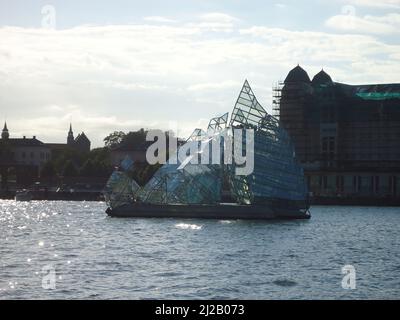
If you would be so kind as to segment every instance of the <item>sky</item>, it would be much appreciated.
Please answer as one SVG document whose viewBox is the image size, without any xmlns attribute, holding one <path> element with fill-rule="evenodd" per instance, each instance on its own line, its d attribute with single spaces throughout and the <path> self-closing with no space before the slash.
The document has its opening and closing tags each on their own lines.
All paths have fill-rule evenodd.
<svg viewBox="0 0 400 320">
<path fill-rule="evenodd" d="M 171 0 L 167 1 L 101 0 L 38 1 L 0 0 L 0 123 L 6 120 L 11 137 L 34 136 L 44 142 L 65 142 L 71 121 L 75 135 L 83 130 L 92 142 L 92 147 L 103 147 L 103 138 L 111 132 L 158 128 L 178 130 L 178 136 L 188 136 L 195 127 L 206 128 L 209 119 L 232 110 L 244 80 L 248 80 L 259 101 L 268 112 L 272 113 L 272 89 L 279 81 L 283 81 L 290 70 L 299 63 L 312 77 L 323 68 L 335 81 L 353 84 L 384 83 L 400 82 L 400 0 L 279 0 L 275 1 L 247 0 Z"/>
</svg>

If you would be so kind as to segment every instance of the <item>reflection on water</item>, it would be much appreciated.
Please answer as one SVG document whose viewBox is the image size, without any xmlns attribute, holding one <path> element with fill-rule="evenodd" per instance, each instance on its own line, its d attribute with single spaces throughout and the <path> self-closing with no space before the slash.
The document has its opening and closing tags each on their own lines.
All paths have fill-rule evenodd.
<svg viewBox="0 0 400 320">
<path fill-rule="evenodd" d="M 0 299 L 57 299 L 61 298 L 114 299 L 145 299 L 149 298 L 184 299 L 291 299 L 332 298 L 347 299 L 400 298 L 400 241 L 399 236 L 400 212 L 399 208 L 347 207 L 313 207 L 311 221 L 280 221 L 270 222 L 184 219 L 122 219 L 110 218 L 104 213 L 105 205 L 100 202 L 52 202 L 38 201 L 26 202 L 0 201 Z M 353 265 L 356 270 L 356 290 L 344 290 L 341 285 L 343 276 L 341 272 L 343 265 Z M 55 280 L 55 290 L 44 289 L 47 282 Z"/>
</svg>

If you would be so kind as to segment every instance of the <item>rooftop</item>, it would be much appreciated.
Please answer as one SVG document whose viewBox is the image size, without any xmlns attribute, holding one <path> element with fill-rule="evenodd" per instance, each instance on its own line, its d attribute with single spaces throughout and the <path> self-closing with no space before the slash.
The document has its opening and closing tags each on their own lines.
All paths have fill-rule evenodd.
<svg viewBox="0 0 400 320">
<path fill-rule="evenodd" d="M 2 139 L 0 140 L 0 144 L 7 142 L 7 144 L 14 146 L 21 146 L 45 147 L 46 145 L 42 142 L 34 137 L 32 138 L 9 138 L 6 140 Z"/>
<path fill-rule="evenodd" d="M 323 70 L 322 70 L 314 76 L 312 80 L 312 84 L 326 84 L 331 83 L 333 82 L 331 77 Z"/>
<path fill-rule="evenodd" d="M 294 83 L 301 82 L 310 83 L 311 81 L 307 73 L 303 68 L 298 65 L 296 67 L 289 72 L 284 82 L 285 84 L 290 83 Z"/>
</svg>

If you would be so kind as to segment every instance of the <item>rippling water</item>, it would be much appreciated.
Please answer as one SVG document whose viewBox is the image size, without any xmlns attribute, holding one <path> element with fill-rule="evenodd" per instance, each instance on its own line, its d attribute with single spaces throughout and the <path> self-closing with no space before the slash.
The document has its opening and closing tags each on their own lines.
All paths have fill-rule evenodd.
<svg viewBox="0 0 400 320">
<path fill-rule="evenodd" d="M 259 222 L 168 219 L 119 219 L 106 217 L 104 202 L 28 202 L 0 201 L 0 299 L 69 299 L 73 298 L 96 299 L 262 299 L 363 299 L 400 299 L 400 208 L 340 207 L 317 206 L 312 208 L 312 218 L 308 221 Z M 342 288 L 342 267 L 349 264 L 356 268 L 356 290 L 346 290 Z M 43 268 L 55 269 L 56 288 L 52 290 L 42 288 Z"/>
</svg>

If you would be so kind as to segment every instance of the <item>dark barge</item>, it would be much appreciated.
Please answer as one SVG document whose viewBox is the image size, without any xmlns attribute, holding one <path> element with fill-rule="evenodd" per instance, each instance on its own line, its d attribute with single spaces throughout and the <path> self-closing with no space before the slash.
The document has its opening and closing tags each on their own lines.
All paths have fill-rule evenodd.
<svg viewBox="0 0 400 320">
<path fill-rule="evenodd" d="M 272 206 L 260 205 L 242 205 L 234 203 L 222 203 L 214 205 L 204 204 L 193 205 L 179 204 L 157 204 L 133 203 L 120 206 L 114 209 L 108 208 L 106 212 L 109 216 L 122 218 L 135 217 L 170 218 L 190 218 L 213 219 L 250 219 L 254 220 L 289 219 L 310 219 L 310 214 L 308 209 L 301 209 L 294 207 L 287 207 L 276 205 Z"/>
</svg>

